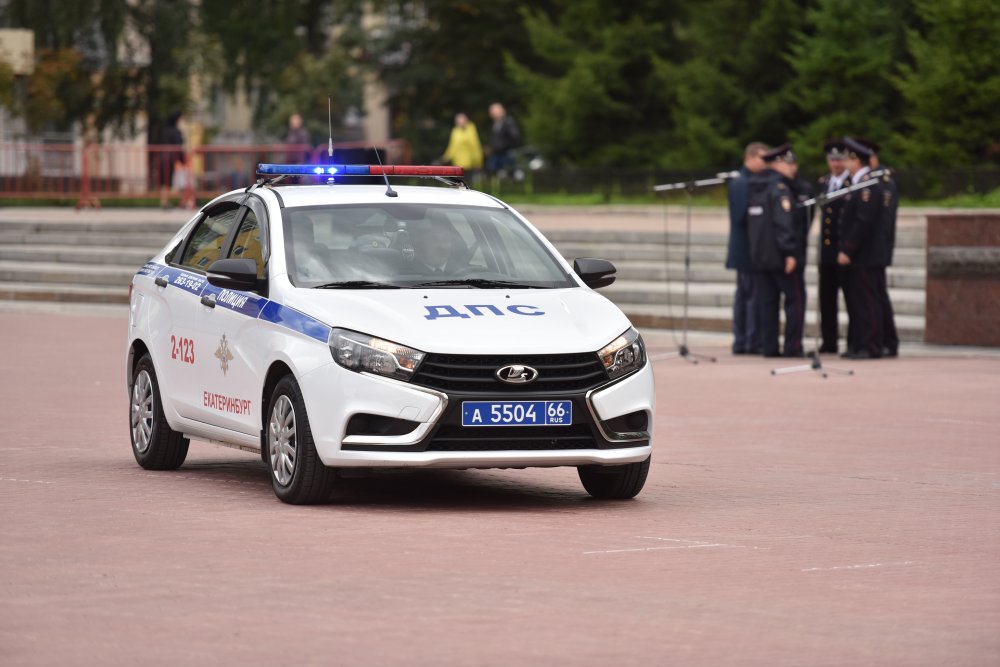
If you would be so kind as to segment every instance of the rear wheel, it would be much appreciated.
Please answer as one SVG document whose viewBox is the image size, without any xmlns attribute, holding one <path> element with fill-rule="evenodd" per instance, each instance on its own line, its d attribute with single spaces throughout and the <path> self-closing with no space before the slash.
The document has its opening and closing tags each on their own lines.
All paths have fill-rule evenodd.
<svg viewBox="0 0 1000 667">
<path fill-rule="evenodd" d="M 189 442 L 182 434 L 171 429 L 164 416 L 156 375 L 150 356 L 146 354 L 140 358 L 133 372 L 130 395 L 130 431 L 133 453 L 140 466 L 149 470 L 171 470 L 182 466 L 188 452 Z"/>
<path fill-rule="evenodd" d="M 326 500 L 332 490 L 335 479 L 334 472 L 323 464 L 316 451 L 300 389 L 292 376 L 286 376 L 279 381 L 274 390 L 269 404 L 266 431 L 267 461 L 271 476 L 273 490 L 279 499 L 289 504 L 311 504 Z"/>
<path fill-rule="evenodd" d="M 578 466 L 578 473 L 583 486 L 591 496 L 601 499 L 630 499 L 637 495 L 644 486 L 648 473 L 651 456 L 641 462 L 620 465 L 606 466 L 596 465 Z"/>
</svg>

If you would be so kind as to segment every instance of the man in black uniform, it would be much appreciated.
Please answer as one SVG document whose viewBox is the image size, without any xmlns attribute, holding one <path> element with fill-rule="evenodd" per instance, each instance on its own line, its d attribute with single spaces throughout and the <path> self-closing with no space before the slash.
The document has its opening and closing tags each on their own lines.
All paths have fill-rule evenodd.
<svg viewBox="0 0 1000 667">
<path fill-rule="evenodd" d="M 854 359 L 873 359 L 882 357 L 885 340 L 882 292 L 885 288 L 885 262 L 888 237 L 883 224 L 882 205 L 883 196 L 880 182 L 876 180 L 874 184 L 846 195 L 841 213 L 841 233 L 838 265 L 848 268 L 847 306 L 851 325 L 847 352 L 841 356 Z M 871 150 L 851 138 L 844 138 L 847 151 L 847 168 L 851 175 L 851 185 L 869 181 Z"/>
<path fill-rule="evenodd" d="M 843 204 L 843 199 L 835 199 L 822 204 L 818 254 L 818 286 L 820 310 L 820 327 L 822 340 L 819 353 L 836 353 L 838 349 L 838 292 L 843 290 L 846 300 L 846 271 L 838 265 L 840 211 Z M 828 194 L 845 186 L 850 181 L 845 163 L 846 147 L 841 139 L 828 139 L 824 144 L 829 173 L 818 180 L 819 192 Z"/>
<path fill-rule="evenodd" d="M 763 354 L 767 357 L 780 356 L 778 340 L 779 318 L 779 299 L 784 296 L 785 321 L 784 352 L 786 356 L 802 356 L 802 324 L 805 306 L 805 294 L 799 287 L 795 271 L 798 264 L 796 257 L 798 242 L 793 212 L 796 197 L 785 181 L 785 171 L 791 179 L 794 175 L 792 164 L 796 161 L 788 143 L 763 154 L 763 158 L 768 168 L 751 178 L 749 186 L 749 203 L 747 215 L 752 267 L 757 274 L 758 332 Z"/>
<path fill-rule="evenodd" d="M 885 231 L 886 237 L 883 272 L 892 264 L 895 243 L 898 202 L 898 188 L 889 169 L 881 166 L 878 154 L 880 147 L 876 142 L 860 137 L 855 137 L 856 141 L 869 149 L 872 153 L 869 162 L 873 171 L 882 171 L 881 179 L 882 195 L 882 226 Z M 899 339 L 894 320 L 894 313 L 887 289 L 887 279 L 884 275 L 881 280 L 885 287 L 881 295 L 883 320 L 884 342 L 883 356 L 892 357 L 898 356 Z"/>
</svg>

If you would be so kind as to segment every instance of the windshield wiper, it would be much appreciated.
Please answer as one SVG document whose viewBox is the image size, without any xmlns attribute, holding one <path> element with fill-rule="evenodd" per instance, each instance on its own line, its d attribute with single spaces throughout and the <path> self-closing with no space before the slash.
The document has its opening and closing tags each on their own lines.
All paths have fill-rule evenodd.
<svg viewBox="0 0 1000 667">
<path fill-rule="evenodd" d="M 316 286 L 312 289 L 400 289 L 399 285 L 389 283 L 377 282 L 365 280 L 352 280 L 350 281 L 333 282 Z"/>
<path fill-rule="evenodd" d="M 543 288 L 540 286 L 508 281 L 479 278 L 458 278 L 417 283 L 413 287 L 438 287 L 465 286 L 479 288 L 508 288 L 512 289 L 521 288 Z"/>
</svg>

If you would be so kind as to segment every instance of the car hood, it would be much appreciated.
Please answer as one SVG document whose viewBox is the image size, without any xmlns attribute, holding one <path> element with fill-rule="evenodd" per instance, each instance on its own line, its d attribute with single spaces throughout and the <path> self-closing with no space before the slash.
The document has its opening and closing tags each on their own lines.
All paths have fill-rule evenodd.
<svg viewBox="0 0 1000 667">
<path fill-rule="evenodd" d="M 425 351 L 464 354 L 501 354 L 505 353 L 538 354 L 597 351 L 631 326 L 628 319 L 613 303 L 589 288 L 508 290 L 460 289 L 338 290 L 292 289 L 284 304 L 333 327 L 341 327 L 380 337 Z"/>
</svg>

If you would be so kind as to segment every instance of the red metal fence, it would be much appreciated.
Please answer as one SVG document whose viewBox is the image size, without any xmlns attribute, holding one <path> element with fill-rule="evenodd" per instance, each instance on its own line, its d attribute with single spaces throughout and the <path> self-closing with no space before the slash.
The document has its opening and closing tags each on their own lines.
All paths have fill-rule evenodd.
<svg viewBox="0 0 1000 667">
<path fill-rule="evenodd" d="M 328 146 L 250 145 L 205 145 L 188 150 L 175 145 L 109 144 L 51 144 L 14 142 L 0 144 L 0 200 L 56 200 L 73 201 L 78 206 L 99 206 L 102 199 L 158 199 L 164 191 L 183 202 L 193 202 L 196 198 L 205 199 L 254 182 L 256 164 L 263 162 L 330 162 Z M 392 164 L 410 164 L 410 146 L 403 140 L 392 140 L 379 144 L 351 142 L 334 144 L 334 162 L 373 162 L 372 149 L 377 148 L 383 161 Z"/>
</svg>

